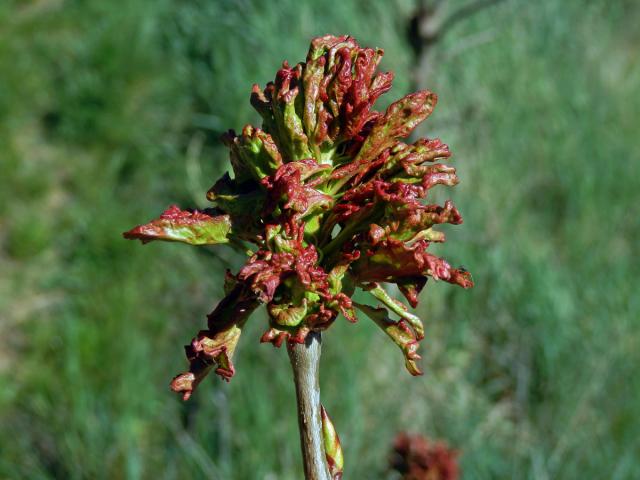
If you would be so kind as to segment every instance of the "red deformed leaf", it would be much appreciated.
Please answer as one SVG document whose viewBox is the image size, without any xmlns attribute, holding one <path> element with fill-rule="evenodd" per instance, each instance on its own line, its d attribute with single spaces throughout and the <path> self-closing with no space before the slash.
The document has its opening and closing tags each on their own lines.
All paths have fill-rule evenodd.
<svg viewBox="0 0 640 480">
<path fill-rule="evenodd" d="M 236 348 L 243 327 L 252 312 L 258 307 L 259 303 L 253 294 L 243 284 L 238 283 L 208 316 L 208 329 L 200 332 L 185 349 L 190 365 L 189 371 L 176 376 L 171 383 L 172 390 L 182 394 L 184 401 L 188 399 L 197 386 L 213 367 L 217 374 L 227 381 L 234 375 L 235 370 L 231 359 Z"/>
<path fill-rule="evenodd" d="M 232 227 L 229 215 L 211 215 L 205 212 L 181 210 L 178 206 L 172 205 L 159 218 L 143 225 L 138 226 L 124 233 L 124 238 L 133 240 L 138 239 L 145 243 L 155 240 L 173 241 L 187 243 L 194 245 L 210 245 L 228 242 Z"/>
<path fill-rule="evenodd" d="M 304 180 L 317 174 L 321 174 L 329 166 L 317 164 L 313 159 L 309 160 L 284 164 L 271 176 L 264 178 L 262 182 L 268 192 L 268 198 L 265 207 L 265 213 L 270 215 L 278 206 L 284 211 L 288 210 L 300 218 L 315 212 L 328 210 L 334 204 L 334 199 L 330 196 L 305 183 Z"/>
<path fill-rule="evenodd" d="M 269 250 L 260 250 L 249 259 L 238 275 L 239 279 L 246 284 L 263 303 L 271 302 L 277 289 L 288 277 L 295 276 L 300 283 L 310 289 L 320 289 L 325 292 L 327 288 L 326 275 L 323 269 L 315 265 L 317 261 L 317 252 L 313 246 L 299 248 L 292 252 L 282 252 L 274 253 Z"/>
<path fill-rule="evenodd" d="M 441 280 L 467 288 L 473 287 L 473 282 L 471 276 L 466 270 L 453 268 L 444 260 L 427 252 L 428 242 L 423 240 L 418 241 L 409 246 L 400 241 L 388 240 L 377 245 L 356 261 L 353 266 L 356 278 L 361 282 L 382 282 L 387 281 L 394 282 L 403 278 L 427 275 L 437 280 Z"/>
<path fill-rule="evenodd" d="M 378 97 L 390 89 L 393 77 L 391 73 L 374 74 L 384 52 L 380 49 L 361 48 L 353 38 L 347 36 L 339 37 L 326 36 L 317 38 L 313 41 L 304 67 L 303 80 L 305 94 L 304 103 L 304 126 L 313 146 L 317 158 L 326 146 L 332 147 L 337 143 L 351 140 L 359 137 L 366 124 L 381 115 L 371 110 Z"/>
<path fill-rule="evenodd" d="M 381 177 L 387 178 L 399 172 L 408 165 L 420 165 L 426 162 L 432 162 L 450 157 L 451 153 L 448 146 L 439 139 L 429 139 L 423 138 L 410 145 L 398 141 L 394 146 L 389 149 L 384 165 L 378 172 Z"/>
<path fill-rule="evenodd" d="M 419 240 L 423 240 L 440 242 L 444 241 L 444 234 L 431 229 L 435 225 L 448 223 L 456 225 L 462 223 L 462 217 L 451 201 L 447 201 L 443 207 L 436 205 L 423 205 L 417 202 L 408 202 L 401 206 L 389 210 L 376 224 L 372 223 L 370 227 L 368 239 L 372 246 L 386 240 L 399 240 L 409 244 Z"/>
<path fill-rule="evenodd" d="M 418 296 L 426 284 L 427 280 L 426 276 L 416 276 L 414 277 L 404 277 L 399 279 L 395 282 L 401 292 L 409 302 L 414 309 L 418 306 Z"/>
<path fill-rule="evenodd" d="M 433 110 L 437 101 L 437 95 L 427 90 L 408 95 L 390 105 L 383 116 L 379 116 L 376 120 L 353 161 L 347 164 L 334 172 L 334 178 L 339 179 L 337 183 L 339 187 L 343 185 L 350 179 L 366 169 L 370 163 L 385 151 L 395 145 L 399 139 L 408 136 L 416 126 L 429 116 Z"/>
<path fill-rule="evenodd" d="M 260 339 L 260 343 L 272 343 L 274 346 L 279 348 L 284 343 L 292 343 L 303 344 L 308 334 L 311 330 L 311 328 L 305 325 L 299 326 L 291 329 L 272 325 L 263 334 Z"/>
<path fill-rule="evenodd" d="M 242 324 L 233 324 L 215 333 L 208 330 L 201 331 L 191 344 L 185 347 L 187 357 L 190 363 L 189 371 L 176 376 L 171 383 L 171 389 L 183 395 L 183 400 L 188 400 L 197 386 L 213 367 L 219 376 L 227 381 L 235 374 L 235 369 L 231 360 L 241 333 Z"/>
</svg>

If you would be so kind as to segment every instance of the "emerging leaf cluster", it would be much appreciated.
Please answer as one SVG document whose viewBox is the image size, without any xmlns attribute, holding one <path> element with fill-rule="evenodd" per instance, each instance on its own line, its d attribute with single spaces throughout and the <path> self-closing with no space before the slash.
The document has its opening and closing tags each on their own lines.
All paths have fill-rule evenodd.
<svg viewBox="0 0 640 480">
<path fill-rule="evenodd" d="M 375 73 L 384 51 L 360 47 L 351 36 L 326 36 L 313 39 L 306 61 L 291 67 L 286 62 L 264 89 L 254 85 L 250 102 L 263 118 L 261 129 L 247 124 L 239 134 L 231 130 L 222 139 L 229 149 L 232 174 L 224 174 L 206 194 L 216 207 L 200 212 L 171 207 L 157 219 L 124 233 L 128 239 L 178 241 L 196 245 L 252 243 L 254 250 L 238 273 L 226 272 L 225 297 L 208 317 L 208 328 L 199 332 L 186 349 L 191 368 L 172 381 L 172 388 L 187 398 L 211 369 L 227 380 L 235 373 L 231 359 L 245 322 L 256 308 L 265 304 L 271 321 L 261 340 L 279 346 L 284 342 L 303 343 L 309 332 L 327 329 L 339 314 L 355 323 L 357 308 L 376 323 L 402 349 L 407 369 L 414 375 L 420 374 L 417 349 L 424 333 L 421 321 L 402 303 L 388 295 L 380 283 L 395 283 L 413 308 L 428 277 L 469 288 L 473 285 L 470 275 L 428 252 L 429 243 L 445 241 L 444 234 L 432 228 L 439 223 L 461 224 L 460 212 L 448 201 L 442 206 L 424 202 L 429 190 L 437 185 L 454 186 L 458 181 L 455 169 L 440 162 L 451 155 L 447 146 L 439 140 L 420 139 L 410 145 L 402 141 L 432 112 L 438 98 L 430 91 L 418 91 L 391 104 L 383 113 L 372 109 L 377 98 L 391 88 L 393 73 Z M 383 305 L 377 309 L 351 300 L 356 287 L 367 292 Z"/>
</svg>

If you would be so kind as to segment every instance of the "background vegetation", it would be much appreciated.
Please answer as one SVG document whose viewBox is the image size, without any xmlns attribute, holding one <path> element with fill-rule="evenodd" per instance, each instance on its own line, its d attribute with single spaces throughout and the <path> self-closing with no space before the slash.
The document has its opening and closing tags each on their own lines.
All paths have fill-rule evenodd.
<svg viewBox="0 0 640 480">
<path fill-rule="evenodd" d="M 0 478 L 19 479 L 298 479 L 301 471 L 291 375 L 285 352 L 257 343 L 265 318 L 251 320 L 236 357 L 237 375 L 229 385 L 211 378 L 186 405 L 168 391 L 168 380 L 185 366 L 182 349 L 221 295 L 223 267 L 240 265 L 233 253 L 159 244 L 144 247 L 121 239 L 120 233 L 173 203 L 205 206 L 203 193 L 226 166 L 227 156 L 218 140 L 219 132 L 258 120 L 247 100 L 252 83 L 269 81 L 282 60 L 302 60 L 312 35 L 350 32 L 364 44 L 386 48 L 383 68 L 395 70 L 398 81 L 388 97 L 399 97 L 409 91 L 413 60 L 405 31 L 416 5 L 412 0 L 343 1 L 171 0 L 4 0 L 0 8 Z M 468 292 L 440 283 L 427 286 L 420 311 L 427 323 L 423 377 L 413 378 L 404 371 L 400 353 L 364 318 L 355 326 L 341 320 L 325 336 L 322 377 L 323 398 L 342 436 L 348 479 L 390 479 L 385 463 L 393 434 L 402 429 L 444 439 L 460 450 L 464 479 L 633 479 L 640 468 L 640 298 L 637 294 L 640 235 L 640 62 L 640 5 L 634 1 L 506 0 L 458 23 L 434 46 L 436 63 L 425 83 L 440 95 L 439 107 L 420 133 L 443 138 L 452 147 L 463 183 L 448 192 L 465 216 L 465 225 L 448 230 L 449 242 L 438 251 L 472 271 L 478 287 Z"/>
</svg>

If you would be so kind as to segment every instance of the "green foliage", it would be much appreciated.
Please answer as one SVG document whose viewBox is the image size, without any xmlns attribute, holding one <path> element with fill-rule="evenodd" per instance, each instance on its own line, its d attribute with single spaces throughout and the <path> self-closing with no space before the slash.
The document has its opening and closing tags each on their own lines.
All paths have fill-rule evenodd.
<svg viewBox="0 0 640 480">
<path fill-rule="evenodd" d="M 207 205 L 202 195 L 228 162 L 218 137 L 224 127 L 256 123 L 247 94 L 253 82 L 266 83 L 281 60 L 302 58 L 312 35 L 350 33 L 363 44 L 385 47 L 382 69 L 396 71 L 394 99 L 409 91 L 411 58 L 404 32 L 413 1 L 367 1 L 271 2 L 244 1 L 65 1 L 5 1 L 0 7 L 0 272 L 0 333 L 4 342 L 0 354 L 0 478 L 183 478 L 292 479 L 301 477 L 293 389 L 285 353 L 257 343 L 264 321 L 251 322 L 236 354 L 238 373 L 230 385 L 208 381 L 187 405 L 168 391 L 167 379 L 184 367 L 183 353 L 177 349 L 223 293 L 220 277 L 225 266 L 239 267 L 240 259 L 225 245 L 213 251 L 152 243 L 143 249 L 119 236 L 129 226 L 162 210 L 167 203 Z M 640 106 L 639 9 L 634 2 L 525 1 L 511 0 L 457 23 L 435 48 L 437 63 L 427 84 L 441 99 L 424 135 L 446 138 L 462 181 L 454 195 L 466 226 L 448 229 L 447 255 L 454 264 L 462 258 L 476 280 L 476 289 L 467 292 L 428 283 L 421 314 L 426 321 L 425 377 L 407 376 L 392 344 L 364 317 L 356 327 L 341 319 L 326 335 L 322 369 L 323 401 L 330 409 L 345 452 L 345 478 L 386 478 L 386 457 L 396 430 L 407 429 L 443 438 L 460 450 L 464 478 L 631 479 L 639 468 L 639 394 L 640 302 L 636 293 L 640 236 L 640 147 L 637 140 Z"/>
</svg>

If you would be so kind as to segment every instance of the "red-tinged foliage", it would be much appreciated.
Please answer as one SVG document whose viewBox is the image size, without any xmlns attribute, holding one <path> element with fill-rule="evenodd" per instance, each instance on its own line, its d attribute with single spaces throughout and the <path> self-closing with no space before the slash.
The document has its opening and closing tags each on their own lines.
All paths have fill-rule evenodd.
<svg viewBox="0 0 640 480">
<path fill-rule="evenodd" d="M 429 242 L 424 240 L 415 241 L 410 247 L 404 242 L 390 238 L 371 245 L 352 267 L 356 278 L 361 282 L 368 281 L 385 282 L 395 282 L 404 278 L 413 278 L 421 276 L 429 276 L 436 280 L 443 280 L 450 283 L 457 284 L 465 288 L 473 286 L 470 274 L 463 269 L 451 268 L 449 264 L 444 260 L 427 252 Z"/>
<path fill-rule="evenodd" d="M 173 204 L 157 219 L 146 224 L 135 227 L 122 235 L 127 239 L 140 239 L 144 244 L 154 240 L 177 241 L 198 245 L 224 243 L 228 241 L 227 236 L 231 228 L 231 223 L 228 215 L 210 215 L 208 211 L 200 212 L 198 210 L 184 211 Z"/>
<path fill-rule="evenodd" d="M 427 198 L 432 187 L 457 185 L 456 169 L 439 162 L 450 157 L 449 147 L 438 139 L 420 139 L 409 145 L 401 141 L 432 113 L 438 99 L 433 92 L 422 91 L 405 96 L 380 113 L 373 108 L 377 99 L 391 88 L 392 73 L 375 73 L 384 51 L 360 47 L 352 37 L 329 35 L 313 39 L 306 61 L 291 66 L 286 62 L 264 89 L 254 85 L 250 102 L 263 118 L 261 129 L 247 124 L 239 135 L 231 130 L 222 137 L 229 149 L 233 178 L 226 172 L 206 195 L 215 205 L 215 211 L 185 212 L 173 207 L 157 220 L 126 233 L 125 238 L 177 240 L 197 244 L 230 242 L 237 247 L 248 241 L 254 250 L 236 275 L 226 275 L 226 296 L 210 316 L 208 329 L 201 332 L 186 348 L 191 370 L 173 379 L 172 388 L 187 397 L 211 369 L 227 380 L 235 373 L 231 359 L 242 327 L 253 310 L 264 303 L 271 323 L 260 341 L 275 344 L 304 342 L 309 332 L 327 329 L 340 314 L 355 323 L 355 307 L 375 322 L 402 350 L 408 371 L 420 375 L 417 350 L 424 335 L 422 323 L 407 307 L 384 292 L 378 283 L 394 283 L 414 308 L 429 277 L 465 287 L 474 286 L 469 273 L 428 252 L 429 243 L 445 241 L 444 234 L 432 228 L 438 224 L 462 224 L 462 216 L 449 200 L 442 206 L 428 203 Z M 351 298 L 356 287 L 370 293 L 383 307 L 354 303 Z"/>
<path fill-rule="evenodd" d="M 458 480 L 459 476 L 458 457 L 458 452 L 449 448 L 445 443 L 431 441 L 420 435 L 412 435 L 405 433 L 400 433 L 395 438 L 390 461 L 391 468 L 401 474 L 401 480 Z"/>
<path fill-rule="evenodd" d="M 242 328 L 253 311 L 259 306 L 259 302 L 252 293 L 248 291 L 245 285 L 235 282 L 228 294 L 208 317 L 208 329 L 200 331 L 190 344 L 184 347 L 190 363 L 190 370 L 175 377 L 171 383 L 171 389 L 182 394 L 186 401 L 200 382 L 212 369 L 222 378 L 228 381 L 234 374 L 235 370 L 231 358 L 239 340 Z"/>
</svg>

